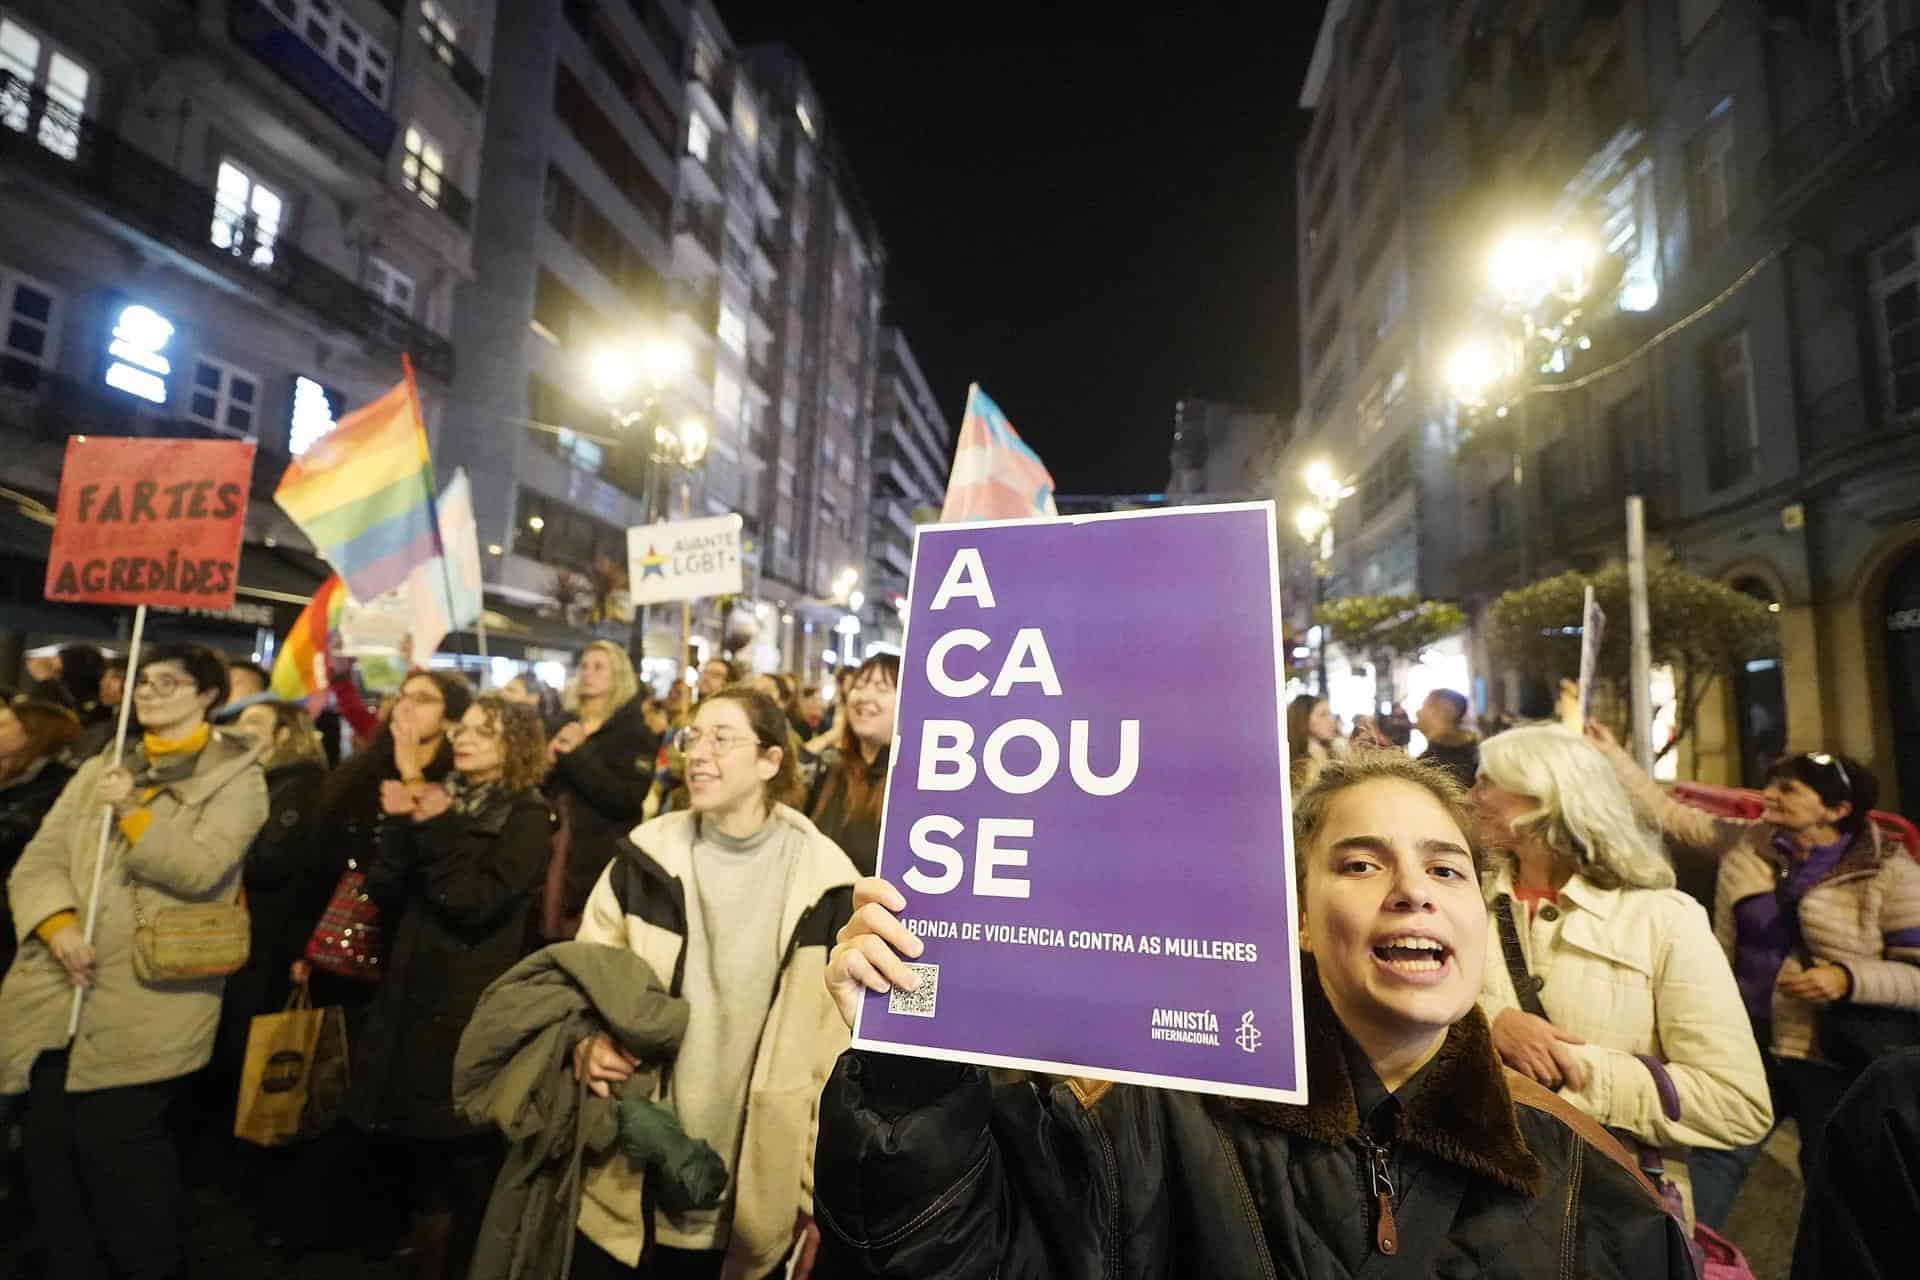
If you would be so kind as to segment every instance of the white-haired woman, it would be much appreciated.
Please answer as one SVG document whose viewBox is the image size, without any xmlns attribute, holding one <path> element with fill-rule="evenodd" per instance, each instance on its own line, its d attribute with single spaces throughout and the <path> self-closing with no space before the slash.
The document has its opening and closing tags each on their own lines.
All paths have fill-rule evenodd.
<svg viewBox="0 0 1920 1280">
<path fill-rule="evenodd" d="M 1491 951 L 1480 998 L 1502 1060 L 1639 1144 L 1644 1165 L 1674 1185 L 1692 1225 L 1692 1199 L 1685 1158 L 1689 1148 L 1729 1149 L 1757 1141 L 1768 1132 L 1772 1117 L 1765 1071 L 1734 977 L 1702 906 L 1678 890 L 1656 835 L 1639 824 L 1629 798 L 1601 751 L 1569 730 L 1549 725 L 1514 729 L 1484 742 L 1474 793 L 1484 842 L 1503 853 L 1484 878 Z"/>
</svg>

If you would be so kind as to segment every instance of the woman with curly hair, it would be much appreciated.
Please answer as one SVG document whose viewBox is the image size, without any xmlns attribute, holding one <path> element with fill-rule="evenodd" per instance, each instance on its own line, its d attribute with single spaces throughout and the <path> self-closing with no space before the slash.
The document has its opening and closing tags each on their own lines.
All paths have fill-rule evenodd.
<svg viewBox="0 0 1920 1280">
<path fill-rule="evenodd" d="M 550 857 L 550 816 L 538 789 L 547 765 L 544 730 L 534 710 L 496 695 L 481 695 L 450 730 L 453 771 L 443 783 L 382 782 L 379 794 L 384 817 L 365 885 L 393 934 L 390 965 L 355 1052 L 351 1118 L 383 1148 L 375 1165 L 395 1180 L 414 1214 L 412 1245 L 423 1277 L 464 1276 L 500 1157 L 497 1137 L 458 1118 L 451 1097 L 452 1064 L 461 1035 L 485 989 L 520 959 L 529 914 Z"/>
<path fill-rule="evenodd" d="M 1503 958 L 1484 970 L 1480 1001 L 1502 1060 L 1633 1142 L 1644 1167 L 1672 1185 L 1693 1222 L 1690 1150 L 1737 1148 L 1764 1138 L 1772 1121 L 1766 1074 L 1734 977 L 1703 907 L 1678 889 L 1656 833 L 1638 822 L 1631 800 L 1600 750 L 1566 728 L 1546 724 L 1512 730 L 1483 742 L 1474 793 L 1483 842 L 1501 855 L 1484 878 L 1489 955 Z"/>
</svg>

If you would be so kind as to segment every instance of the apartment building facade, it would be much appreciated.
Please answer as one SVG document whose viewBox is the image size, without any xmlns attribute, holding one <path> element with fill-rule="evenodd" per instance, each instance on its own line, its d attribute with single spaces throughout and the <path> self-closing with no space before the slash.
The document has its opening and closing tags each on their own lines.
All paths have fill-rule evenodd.
<svg viewBox="0 0 1920 1280">
<path fill-rule="evenodd" d="M 339 418 L 400 380 L 402 353 L 413 357 L 432 429 L 440 429 L 458 366 L 452 324 L 456 288 L 472 274 L 475 188 L 487 107 L 495 5 L 489 0 L 190 0 L 141 4 L 99 0 L 10 0 L 0 9 L 0 188 L 0 447 L 7 454 L 0 634 L 11 647 L 61 638 L 110 639 L 123 622 L 117 610 L 49 606 L 39 598 L 47 520 L 67 437 L 76 433 L 252 439 L 258 448 L 238 606 L 221 617 L 156 614 L 154 635 L 188 635 L 233 651 L 266 653 L 320 579 L 321 567 L 269 499 L 281 469 Z"/>
</svg>

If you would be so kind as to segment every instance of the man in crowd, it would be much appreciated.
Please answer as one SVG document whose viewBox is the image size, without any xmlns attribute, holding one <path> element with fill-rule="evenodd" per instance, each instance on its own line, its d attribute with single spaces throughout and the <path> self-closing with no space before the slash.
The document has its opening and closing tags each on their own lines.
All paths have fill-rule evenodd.
<svg viewBox="0 0 1920 1280">
<path fill-rule="evenodd" d="M 1417 714 L 1415 725 L 1427 740 L 1426 750 L 1419 758 L 1446 771 L 1465 788 L 1473 787 L 1479 768 L 1479 741 L 1477 736 L 1461 728 L 1470 704 L 1464 695 L 1448 689 L 1435 689 L 1422 703 Z"/>
</svg>

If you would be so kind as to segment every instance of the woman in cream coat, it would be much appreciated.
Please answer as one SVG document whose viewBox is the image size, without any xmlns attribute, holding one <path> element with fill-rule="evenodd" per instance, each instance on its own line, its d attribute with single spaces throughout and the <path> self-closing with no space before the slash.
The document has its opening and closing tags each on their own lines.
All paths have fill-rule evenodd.
<svg viewBox="0 0 1920 1280">
<path fill-rule="evenodd" d="M 1643 1166 L 1673 1184 L 1692 1224 L 1691 1188 L 1685 1165 L 1688 1148 L 1732 1148 L 1757 1141 L 1768 1132 L 1772 1117 L 1765 1071 L 1735 981 L 1702 906 L 1678 890 L 1655 835 L 1638 824 L 1629 798 L 1598 748 L 1557 725 L 1510 730 L 1483 743 L 1479 779 L 1474 791 L 1485 842 L 1506 854 L 1485 876 L 1490 951 L 1480 997 L 1502 1059 L 1639 1146 Z M 1547 1019 L 1527 1012 L 1504 957 L 1503 912 Z"/>
</svg>

